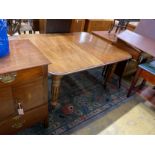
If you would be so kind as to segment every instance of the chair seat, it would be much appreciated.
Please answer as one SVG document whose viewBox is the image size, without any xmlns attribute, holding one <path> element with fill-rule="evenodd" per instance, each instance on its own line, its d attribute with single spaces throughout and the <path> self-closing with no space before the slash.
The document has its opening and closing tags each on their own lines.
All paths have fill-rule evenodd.
<svg viewBox="0 0 155 155">
<path fill-rule="evenodd" d="M 155 66 L 153 65 L 155 62 L 155 61 L 151 62 L 145 63 L 139 65 L 140 68 L 147 71 L 148 72 L 154 75 L 155 75 Z"/>
</svg>

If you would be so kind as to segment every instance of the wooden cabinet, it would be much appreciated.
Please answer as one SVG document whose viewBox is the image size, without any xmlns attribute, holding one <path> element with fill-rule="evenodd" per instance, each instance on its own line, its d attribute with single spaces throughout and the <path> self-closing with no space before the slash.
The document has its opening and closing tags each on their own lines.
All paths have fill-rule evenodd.
<svg viewBox="0 0 155 155">
<path fill-rule="evenodd" d="M 14 113 L 13 98 L 11 87 L 3 87 L 5 88 L 1 88 L 0 91 L 0 121 L 1 121 L 10 115 Z"/>
<path fill-rule="evenodd" d="M 132 22 L 128 24 L 127 29 L 133 31 L 135 31 L 135 29 L 137 26 L 139 22 Z"/>
<path fill-rule="evenodd" d="M 70 31 L 71 26 L 72 22 L 72 20 L 70 19 L 41 19 L 40 21 L 39 19 L 40 33 L 69 33 Z"/>
<path fill-rule="evenodd" d="M 48 91 L 47 82 L 48 68 L 47 70 L 48 61 L 30 41 L 26 40 L 11 40 L 10 43 L 10 56 L 0 59 L 0 68 L 5 65 L 5 69 L 0 70 L 0 134 L 11 134 L 15 133 L 20 130 L 30 126 L 38 122 L 42 122 L 46 126 L 48 123 L 48 104 L 47 97 Z M 22 116 L 18 111 L 20 108 L 23 109 L 24 113 Z M 36 57 L 33 57 L 34 52 Z M 18 44 L 18 47 L 15 45 Z"/>
<path fill-rule="evenodd" d="M 84 30 L 87 32 L 98 31 L 108 31 L 113 23 L 114 20 L 112 19 L 89 19 L 85 20 L 85 26 Z M 127 29 L 132 30 L 130 31 L 134 31 L 139 22 L 130 22 L 127 27 Z"/>
<path fill-rule="evenodd" d="M 85 20 L 81 19 L 42 19 L 40 20 L 39 21 L 40 33 L 63 33 L 76 32 L 80 32 L 84 31 Z"/>
<path fill-rule="evenodd" d="M 84 31 L 85 21 L 84 19 L 73 19 L 72 22 L 70 31 L 73 32 L 80 32 Z"/>
<path fill-rule="evenodd" d="M 109 29 L 111 26 L 113 22 L 113 20 L 109 19 L 87 19 L 85 22 L 85 26 L 84 30 L 87 32 L 98 31 L 105 31 L 109 30 Z"/>
</svg>

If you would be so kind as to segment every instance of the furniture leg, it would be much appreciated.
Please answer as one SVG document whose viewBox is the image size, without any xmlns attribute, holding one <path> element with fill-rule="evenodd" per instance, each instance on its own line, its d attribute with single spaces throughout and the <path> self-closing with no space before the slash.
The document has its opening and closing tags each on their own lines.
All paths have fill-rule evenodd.
<svg viewBox="0 0 155 155">
<path fill-rule="evenodd" d="M 115 19 L 111 26 L 108 32 L 108 33 L 112 33 L 111 32 L 113 29 L 115 25 Z"/>
<path fill-rule="evenodd" d="M 117 64 L 117 66 L 115 70 L 115 75 L 116 73 L 119 77 L 119 89 L 121 87 L 121 83 L 122 79 L 126 66 L 128 62 L 128 60 L 120 62 Z"/>
<path fill-rule="evenodd" d="M 121 88 L 122 76 L 122 74 L 119 78 L 119 88 Z"/>
<path fill-rule="evenodd" d="M 60 86 L 62 76 L 54 75 L 53 74 L 52 78 L 51 93 L 52 91 L 52 99 L 51 104 L 54 109 L 56 107 L 58 103 L 57 102 L 59 96 Z"/>
<path fill-rule="evenodd" d="M 108 81 L 110 81 L 115 70 L 117 63 L 115 63 L 107 66 L 107 70 L 105 74 L 105 79 L 103 84 L 106 89 L 106 85 Z"/>
<path fill-rule="evenodd" d="M 48 116 L 43 122 L 43 124 L 44 128 L 48 128 L 49 123 L 48 122 Z"/>
<path fill-rule="evenodd" d="M 107 66 L 105 66 L 102 70 L 102 76 L 105 77 L 106 69 L 107 71 Z"/>
<path fill-rule="evenodd" d="M 134 79 L 133 79 L 130 87 L 128 92 L 127 97 L 129 97 L 133 89 L 134 89 L 139 77 L 141 70 L 142 69 L 138 69 Z"/>
<path fill-rule="evenodd" d="M 146 82 L 146 80 L 144 78 L 139 87 L 141 89 L 145 86 Z"/>
<path fill-rule="evenodd" d="M 117 34 L 118 29 L 119 31 L 119 26 L 116 26 L 115 34 L 116 32 Z"/>
</svg>

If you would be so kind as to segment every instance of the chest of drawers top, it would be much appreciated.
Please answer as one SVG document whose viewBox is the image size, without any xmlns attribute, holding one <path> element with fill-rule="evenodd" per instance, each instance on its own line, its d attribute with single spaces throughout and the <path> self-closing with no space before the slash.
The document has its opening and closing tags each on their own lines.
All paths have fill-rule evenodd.
<svg viewBox="0 0 155 155">
<path fill-rule="evenodd" d="M 36 46 L 27 39 L 23 39 L 25 40 L 10 40 L 9 42 L 10 50 L 10 54 L 7 56 L 3 58 L 0 58 L 0 74 L 2 74 L 17 71 L 25 69 L 27 69 L 39 66 L 48 65 L 49 63 L 48 59 L 46 59 Z"/>
</svg>

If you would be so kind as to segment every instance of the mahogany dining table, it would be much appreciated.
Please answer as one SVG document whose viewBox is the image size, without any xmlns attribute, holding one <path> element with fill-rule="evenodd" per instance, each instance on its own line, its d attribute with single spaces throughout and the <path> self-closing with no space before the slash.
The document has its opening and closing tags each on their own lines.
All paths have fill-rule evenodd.
<svg viewBox="0 0 155 155">
<path fill-rule="evenodd" d="M 114 67 L 116 63 L 127 60 L 131 58 L 131 56 L 128 52 L 113 45 L 89 33 L 83 32 L 75 32 L 77 33 L 73 33 L 59 34 L 61 33 L 53 34 L 31 34 L 27 35 L 27 34 L 16 36 L 10 37 L 10 39 L 28 39 L 37 47 L 39 51 L 43 53 L 43 55 L 47 57 L 51 64 L 48 67 L 48 71 L 52 76 L 52 83 L 51 87 L 52 95 L 52 99 L 51 104 L 53 107 L 57 106 L 61 81 L 62 77 L 69 74 L 76 73 L 82 71 L 104 66 L 111 64 L 112 64 Z M 28 51 L 30 49 L 27 49 L 27 53 Z"/>
</svg>

